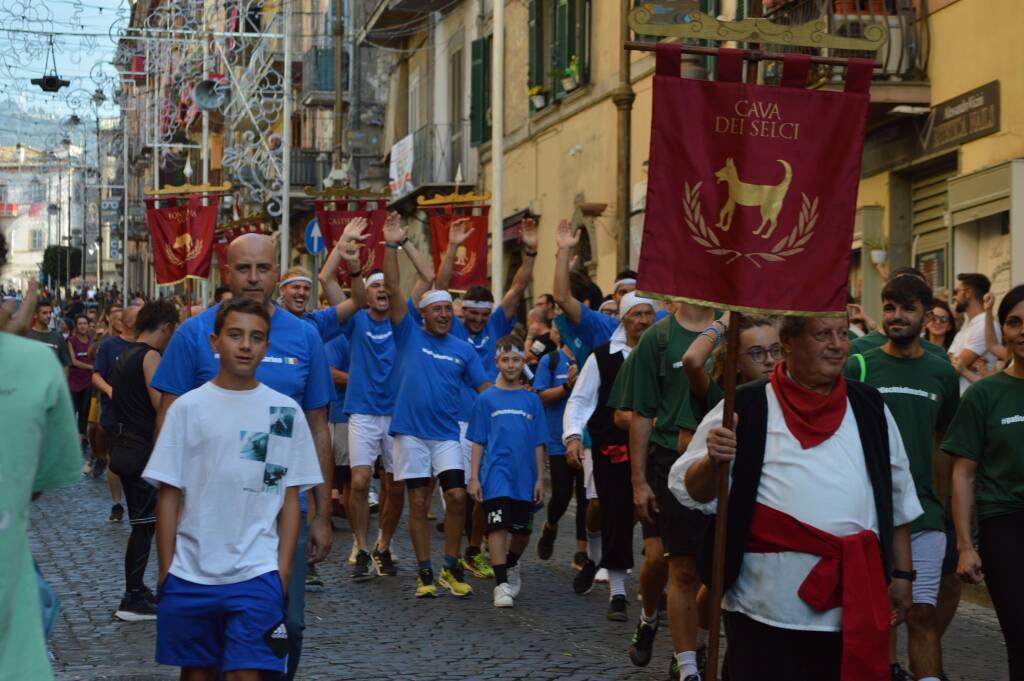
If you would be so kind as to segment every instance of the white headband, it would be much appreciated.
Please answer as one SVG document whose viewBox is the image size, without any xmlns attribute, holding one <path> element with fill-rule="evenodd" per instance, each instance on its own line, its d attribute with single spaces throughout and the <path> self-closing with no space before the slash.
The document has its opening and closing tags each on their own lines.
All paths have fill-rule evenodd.
<svg viewBox="0 0 1024 681">
<path fill-rule="evenodd" d="M 653 311 L 655 307 L 655 302 L 651 299 L 638 296 L 635 291 L 625 294 L 621 299 L 619 305 L 619 318 L 623 319 L 634 306 L 646 304 L 651 306 Z"/>
<path fill-rule="evenodd" d="M 425 292 L 419 301 L 419 309 L 425 308 L 432 304 L 444 302 L 451 303 L 453 302 L 450 294 L 444 290 L 435 290 L 437 289 Z"/>
<path fill-rule="evenodd" d="M 636 286 L 637 282 L 636 278 L 624 278 L 616 281 L 613 285 L 613 291 L 617 291 L 620 286 L 629 285 Z"/>
<path fill-rule="evenodd" d="M 604 311 L 607 307 L 611 307 L 615 306 L 615 300 L 610 299 L 601 303 L 599 307 L 599 311 Z"/>
<path fill-rule="evenodd" d="M 465 309 L 471 309 L 492 310 L 494 304 L 491 302 L 483 300 L 462 300 L 462 307 Z"/>
<path fill-rule="evenodd" d="M 514 347 L 503 350 L 499 349 L 496 350 L 496 359 L 500 358 L 504 354 L 511 354 L 517 356 L 521 358 L 525 358 L 524 352 Z"/>
<path fill-rule="evenodd" d="M 287 278 L 283 280 L 278 285 L 283 288 L 287 284 L 299 281 L 306 283 L 312 286 L 312 278 L 300 275 Z"/>
<path fill-rule="evenodd" d="M 365 286 L 368 287 L 375 283 L 384 281 L 384 277 L 383 273 L 379 272 L 375 272 L 365 279 Z"/>
</svg>

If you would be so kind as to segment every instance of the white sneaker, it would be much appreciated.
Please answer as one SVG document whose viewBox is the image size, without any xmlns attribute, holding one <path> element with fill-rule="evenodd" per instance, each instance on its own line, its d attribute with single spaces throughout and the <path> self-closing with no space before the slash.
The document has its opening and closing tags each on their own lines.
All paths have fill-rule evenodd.
<svg viewBox="0 0 1024 681">
<path fill-rule="evenodd" d="M 358 552 L 358 548 L 357 544 L 353 541 L 352 549 L 347 562 L 351 565 L 355 565 Z"/>
<path fill-rule="evenodd" d="M 606 568 L 602 568 L 597 571 L 594 581 L 596 583 L 608 583 L 608 572 Z"/>
<path fill-rule="evenodd" d="M 507 574 L 508 580 L 507 584 L 511 590 L 511 596 L 516 599 L 520 593 L 522 585 L 521 572 L 521 566 L 519 565 L 507 568 Z"/>
<path fill-rule="evenodd" d="M 368 506 L 372 507 L 379 505 L 379 497 L 377 492 L 372 489 L 368 490 Z"/>
<path fill-rule="evenodd" d="M 507 583 L 503 583 L 494 587 L 493 596 L 493 602 L 495 607 L 500 608 L 509 608 L 514 606 L 514 596 L 512 592 L 512 587 Z"/>
</svg>

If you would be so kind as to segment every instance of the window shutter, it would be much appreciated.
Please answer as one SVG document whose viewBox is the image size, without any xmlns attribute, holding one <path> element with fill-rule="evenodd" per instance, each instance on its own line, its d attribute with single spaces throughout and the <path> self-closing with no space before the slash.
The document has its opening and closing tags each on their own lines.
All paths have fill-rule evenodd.
<svg viewBox="0 0 1024 681">
<path fill-rule="evenodd" d="M 737 0 L 736 11 L 736 20 L 738 21 L 746 19 L 749 15 L 748 7 L 747 7 L 749 0 Z"/>
<path fill-rule="evenodd" d="M 485 141 L 486 113 L 486 87 L 489 80 L 485 75 L 486 71 L 485 57 L 487 46 L 487 38 L 482 38 L 471 42 L 471 98 L 470 121 L 470 140 L 471 146 L 478 146 Z"/>
<path fill-rule="evenodd" d="M 484 138 L 481 143 L 490 141 L 492 134 L 492 128 L 490 119 L 488 113 L 491 107 L 491 93 L 493 42 L 493 36 L 489 35 L 484 39 L 483 56 L 483 61 L 484 65 L 483 70 L 483 132 Z M 491 112 L 490 116 L 493 117 L 497 113 Z"/>
<path fill-rule="evenodd" d="M 571 6 L 575 4 L 572 0 L 555 0 L 553 7 L 551 58 L 551 71 L 558 73 L 568 67 L 574 48 L 573 41 L 575 25 L 571 11 Z M 565 92 L 561 85 L 560 75 L 553 78 L 553 92 L 556 98 L 564 96 Z"/>
<path fill-rule="evenodd" d="M 542 28 L 540 17 L 541 9 L 541 0 L 529 0 L 528 15 L 529 80 L 529 86 L 542 85 L 544 81 L 544 75 Z"/>
</svg>

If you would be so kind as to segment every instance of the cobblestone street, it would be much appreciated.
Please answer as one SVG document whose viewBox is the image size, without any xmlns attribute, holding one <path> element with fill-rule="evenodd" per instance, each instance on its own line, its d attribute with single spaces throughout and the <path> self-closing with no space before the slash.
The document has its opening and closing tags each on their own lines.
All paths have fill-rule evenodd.
<svg viewBox="0 0 1024 681">
<path fill-rule="evenodd" d="M 498 611 L 491 605 L 491 582 L 474 581 L 475 595 L 463 602 L 450 597 L 418 602 L 413 595 L 412 552 L 404 522 L 396 538 L 395 551 L 400 560 L 400 577 L 353 584 L 344 563 L 351 545 L 351 536 L 341 520 L 329 562 L 320 571 L 326 585 L 324 591 L 307 594 L 307 627 L 299 679 L 561 679 L 666 679 L 671 646 L 666 626 L 659 634 L 650 668 L 633 668 L 625 652 L 638 610 L 633 595 L 629 623 L 608 622 L 604 616 L 606 588 L 599 585 L 589 596 L 577 597 L 571 592 L 571 511 L 564 521 L 553 559 L 546 564 L 536 560 L 533 542 L 524 560 L 524 589 L 513 610 Z M 122 624 L 111 616 L 123 591 L 122 560 L 128 525 L 108 523 L 109 497 L 104 483 L 89 479 L 72 488 L 44 494 L 34 505 L 31 536 L 34 555 L 62 602 L 64 610 L 51 642 L 57 679 L 176 680 L 177 671 L 153 663 L 155 623 Z M 964 602 L 946 638 L 945 664 L 950 680 L 1002 681 L 1008 678 L 1002 641 L 992 609 Z M 155 549 L 147 583 L 155 587 Z M 439 562 L 440 535 L 434 535 L 434 561 Z M 635 596 L 637 583 L 631 577 L 627 590 Z"/>
</svg>

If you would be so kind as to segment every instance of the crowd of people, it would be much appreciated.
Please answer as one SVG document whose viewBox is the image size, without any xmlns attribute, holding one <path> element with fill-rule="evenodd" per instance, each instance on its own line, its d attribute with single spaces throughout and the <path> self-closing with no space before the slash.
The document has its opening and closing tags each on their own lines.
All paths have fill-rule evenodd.
<svg viewBox="0 0 1024 681">
<path fill-rule="evenodd" d="M 912 267 L 893 270 L 882 293 L 880 325 L 854 305 L 846 316 L 776 318 L 643 297 L 634 271 L 621 272 L 607 297 L 573 263 L 579 232 L 563 220 L 552 245 L 541 244 L 532 220 L 520 227 L 522 262 L 500 300 L 480 285 L 453 296 L 449 289 L 457 250 L 472 234 L 467 221 L 455 220 L 439 270 L 416 247 L 396 213 L 384 225 L 385 257 L 381 270 L 359 270 L 367 222 L 352 220 L 318 272 L 320 301 L 313 300 L 313 274 L 298 266 L 279 273 L 272 239 L 256 233 L 239 236 L 228 248 L 228 278 L 208 306 L 105 294 L 102 305 L 59 311 L 34 285 L 0 314 L 0 409 L 8 438 L 0 491 L 19 538 L 0 595 L 17 621 L 0 640 L 0 656 L 34 674 L 48 668 L 34 592 L 36 581 L 26 538 L 27 507 L 37 494 L 87 476 L 106 476 L 112 502 L 110 522 L 130 522 L 118 619 L 157 621 L 156 662 L 181 667 L 183 679 L 295 678 L 302 653 L 305 591 L 325 588 L 315 564 L 335 558 L 332 518 L 344 517 L 351 528 L 350 579 L 409 578 L 416 598 L 468 597 L 485 585 L 495 608 L 512 608 L 529 582 L 520 559 L 531 548 L 542 562 L 552 559 L 562 520 L 575 499 L 573 592 L 583 595 L 607 583 L 606 618 L 637 623 L 623 647 L 634 666 L 650 665 L 657 630 L 669 627 L 671 679 L 704 679 L 719 478 L 729 470 L 723 621 L 729 644 L 723 669 L 731 681 L 765 678 L 862 679 L 943 679 L 942 640 L 960 601 L 961 582 L 986 583 L 1005 639 L 1011 680 L 1024 680 L 1024 590 L 1015 576 L 1024 548 L 1024 284 L 995 300 L 983 274 L 960 274 L 950 302 L 936 298 L 925 277 Z M 555 249 L 555 276 L 548 294 L 532 274 L 542 247 Z M 632 614 L 625 581 L 635 564 L 634 536 L 640 526 L 639 605 Z M 398 560 L 390 546 L 404 516 L 415 555 Z M 443 507 L 441 550 L 432 550 L 433 498 L 439 493 Z M 906 623 L 909 671 L 898 663 L 895 630 Z M 158 584 L 144 583 L 154 538 L 158 563 Z M 735 414 L 726 414 L 722 397 L 735 377 Z M 737 342 L 735 376 L 726 376 L 728 343 Z M 407 258 L 416 280 L 402 288 L 400 259 Z M 339 267 L 350 272 L 348 293 L 337 282 Z"/>
</svg>

